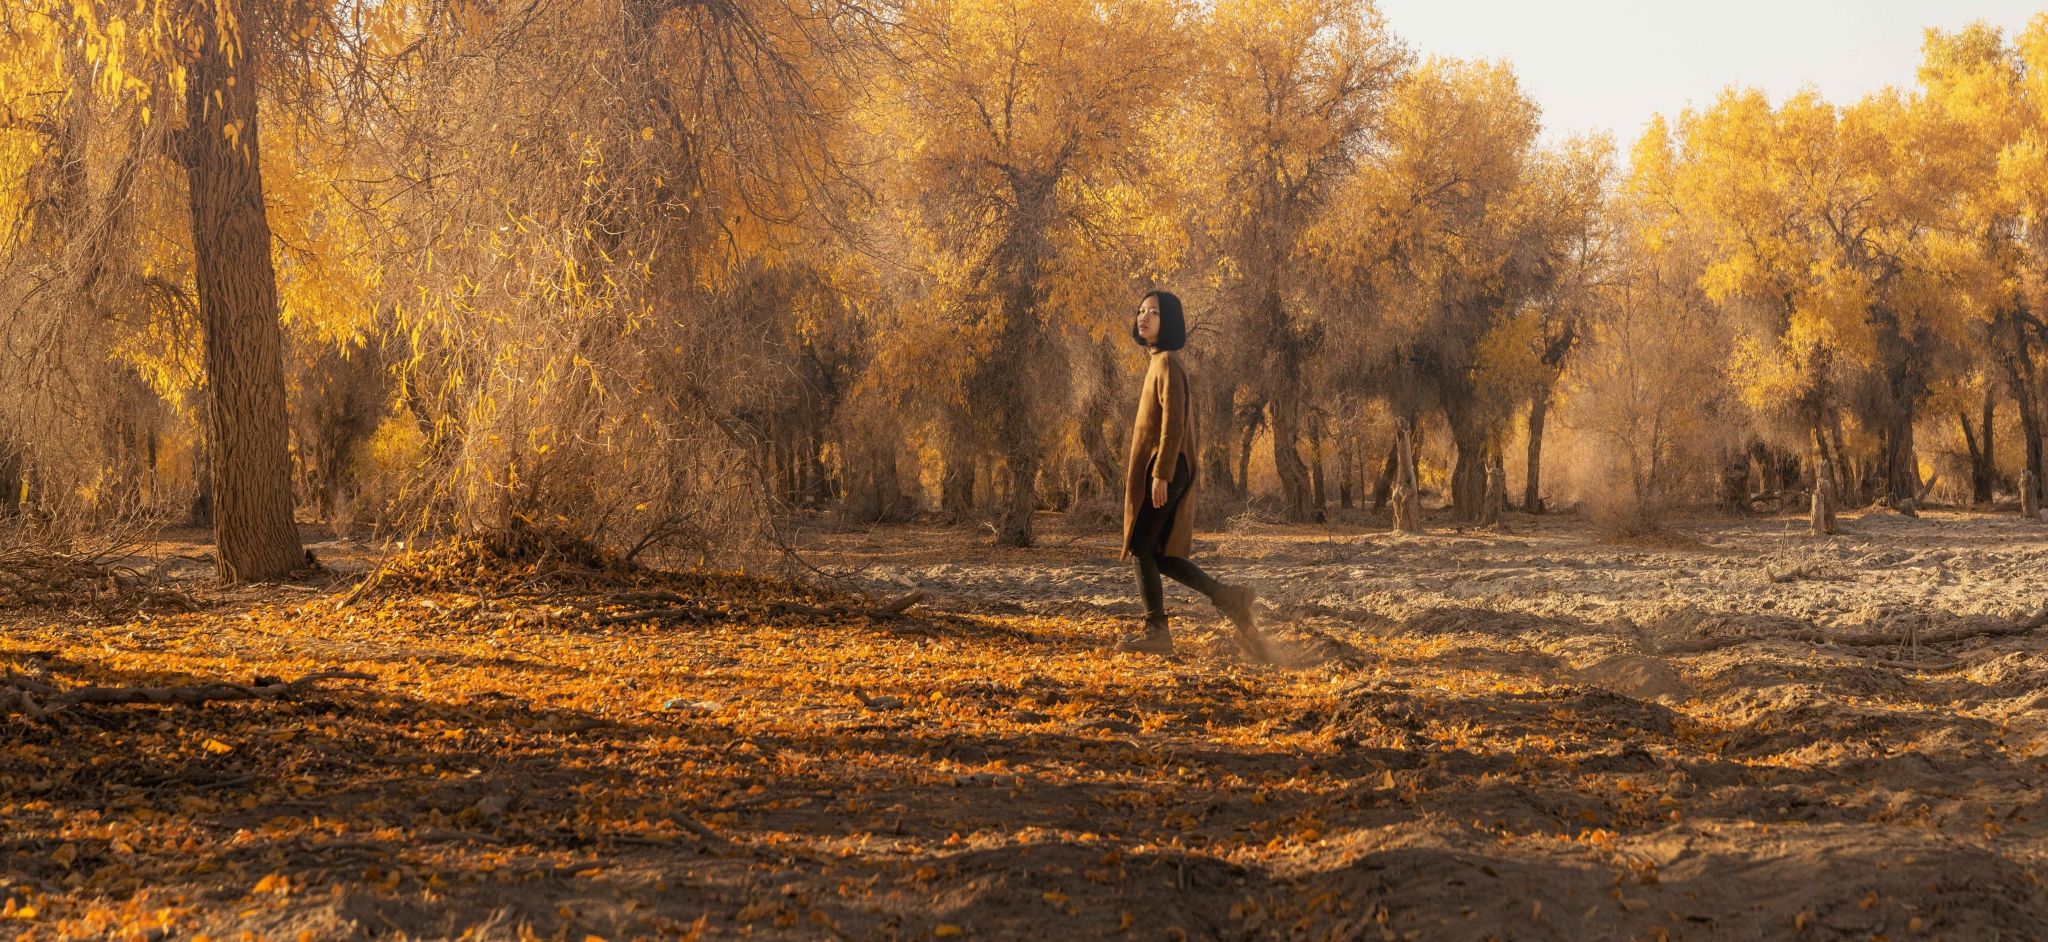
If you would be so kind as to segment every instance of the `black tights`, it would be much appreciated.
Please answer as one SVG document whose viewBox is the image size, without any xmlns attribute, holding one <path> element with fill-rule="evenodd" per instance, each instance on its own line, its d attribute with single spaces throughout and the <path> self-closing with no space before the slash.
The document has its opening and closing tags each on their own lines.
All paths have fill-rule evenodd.
<svg viewBox="0 0 2048 942">
<path fill-rule="evenodd" d="M 1164 554 L 1163 547 L 1175 516 L 1193 476 L 1183 455 L 1177 459 L 1174 477 L 1169 483 L 1167 500 L 1162 507 L 1152 507 L 1150 497 L 1150 472 L 1137 516 L 1133 544 L 1140 591 L 1145 607 L 1148 624 L 1165 624 L 1162 574 L 1195 590 L 1214 602 L 1223 585 L 1188 559 Z"/>
</svg>

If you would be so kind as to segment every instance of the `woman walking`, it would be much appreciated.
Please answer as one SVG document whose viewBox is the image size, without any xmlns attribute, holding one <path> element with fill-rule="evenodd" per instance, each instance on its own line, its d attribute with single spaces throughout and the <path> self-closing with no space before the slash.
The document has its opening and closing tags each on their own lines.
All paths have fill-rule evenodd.
<svg viewBox="0 0 2048 942">
<path fill-rule="evenodd" d="M 1267 660 L 1265 646 L 1254 625 L 1252 588 L 1221 583 L 1190 561 L 1194 515 L 1195 456 L 1198 452 L 1196 419 L 1186 373 L 1177 353 L 1185 344 L 1186 330 L 1180 300 L 1171 293 L 1155 290 L 1143 296 L 1131 336 L 1149 351 L 1149 363 L 1140 398 L 1129 457 L 1124 502 L 1124 557 L 1135 557 L 1140 591 L 1147 612 L 1142 630 L 1116 643 L 1119 651 L 1171 654 L 1174 647 L 1164 608 L 1162 574 L 1200 592 L 1233 622 L 1241 651 L 1252 660 Z"/>
</svg>

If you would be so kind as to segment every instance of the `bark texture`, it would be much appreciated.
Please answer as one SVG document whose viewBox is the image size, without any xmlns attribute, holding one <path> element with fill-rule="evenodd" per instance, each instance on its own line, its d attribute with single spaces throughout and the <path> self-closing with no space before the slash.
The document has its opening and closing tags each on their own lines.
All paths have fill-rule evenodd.
<svg viewBox="0 0 2048 942">
<path fill-rule="evenodd" d="M 1832 535 L 1838 532 L 1836 520 L 1837 488 L 1830 462 L 1824 459 L 1817 463 L 1810 512 L 1810 525 L 1812 534 L 1818 536 Z"/>
<path fill-rule="evenodd" d="M 1420 498 L 1412 436 L 1412 425 L 1404 419 L 1397 428 L 1395 448 L 1396 466 L 1392 497 L 1394 529 L 1398 532 L 1418 533 L 1423 531 Z"/>
<path fill-rule="evenodd" d="M 200 43 L 189 70 L 186 128 L 181 148 L 188 179 L 196 283 L 209 393 L 212 509 L 220 576 L 229 582 L 282 579 L 305 563 L 294 522 L 281 327 L 259 159 L 256 43 L 223 36 L 222 21 L 245 22 L 241 0 L 192 0 L 184 8 L 199 27 Z"/>
</svg>

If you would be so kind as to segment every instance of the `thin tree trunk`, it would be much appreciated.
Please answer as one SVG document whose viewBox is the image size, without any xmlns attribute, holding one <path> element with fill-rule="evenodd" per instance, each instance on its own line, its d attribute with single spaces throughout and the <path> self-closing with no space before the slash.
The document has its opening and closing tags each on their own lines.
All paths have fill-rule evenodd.
<svg viewBox="0 0 2048 942">
<path fill-rule="evenodd" d="M 205 392 L 201 390 L 200 421 L 194 446 L 195 486 L 187 521 L 190 527 L 211 529 L 214 525 L 213 474 L 213 453 L 210 410 Z"/>
<path fill-rule="evenodd" d="M 1340 509 L 1348 510 L 1353 508 L 1355 502 L 1358 465 L 1356 443 L 1347 436 L 1340 436 L 1340 476 L 1339 497 Z"/>
<path fill-rule="evenodd" d="M 2013 347 L 2003 355 L 2007 384 L 2020 414 L 2020 421 L 2026 454 L 2025 469 L 2032 474 L 2034 497 L 2040 498 L 2044 472 L 2043 463 L 2043 431 L 2035 380 L 2036 373 L 2032 359 L 2031 344 L 2023 323 L 2017 317 L 2007 314 L 2006 320 L 2011 329 Z"/>
<path fill-rule="evenodd" d="M 1310 487 L 1310 517 L 1315 522 L 1322 522 L 1326 520 L 1327 501 L 1326 480 L 1325 440 L 1320 428 L 1321 422 L 1312 422 L 1307 439 L 1310 455 L 1308 467 Z"/>
<path fill-rule="evenodd" d="M 1995 442 L 1995 411 L 1996 405 L 1995 384 L 1987 381 L 1982 408 L 1982 446 L 1984 453 L 1983 471 L 1980 482 L 1973 475 L 1973 497 L 1976 501 L 1987 503 L 1991 500 L 1997 477 Z"/>
<path fill-rule="evenodd" d="M 1548 402 L 1552 388 L 1547 384 L 1532 397 L 1528 421 L 1528 433 L 1523 512 L 1531 514 L 1543 514 L 1546 508 L 1541 495 L 1541 478 L 1542 454 Z"/>
<path fill-rule="evenodd" d="M 221 33 L 222 12 L 245 24 L 242 0 L 195 0 L 184 7 L 198 26 L 199 41 L 187 84 L 187 123 L 181 148 L 188 175 L 195 274 L 211 403 L 213 500 L 219 573 L 228 582 L 285 578 L 305 559 L 294 524 L 281 328 L 260 168 L 257 96 L 259 42 L 250 37 L 224 37 Z"/>
<path fill-rule="evenodd" d="M 1243 431 L 1236 472 L 1236 491 L 1241 498 L 1249 495 L 1249 465 L 1258 429 L 1257 424 L 1248 424 Z"/>
<path fill-rule="evenodd" d="M 1993 463 L 1988 447 L 1993 416 L 1987 412 L 1984 418 L 1985 441 L 1980 443 L 1978 434 L 1967 412 L 1959 411 L 1957 417 L 1965 442 L 1971 468 L 1972 496 L 1973 503 L 1981 504 L 1990 502 L 1994 472 Z M 1987 392 L 1987 407 L 1994 401 Z"/>
</svg>

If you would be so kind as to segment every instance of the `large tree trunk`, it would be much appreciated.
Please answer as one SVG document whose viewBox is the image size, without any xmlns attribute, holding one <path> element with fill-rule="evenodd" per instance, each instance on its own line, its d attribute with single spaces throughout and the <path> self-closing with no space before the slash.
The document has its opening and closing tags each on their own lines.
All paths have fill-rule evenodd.
<svg viewBox="0 0 2048 942">
<path fill-rule="evenodd" d="M 211 404 L 213 502 L 219 574 L 228 582 L 285 578 L 306 559 L 294 526 L 281 327 L 260 168 L 257 90 L 259 41 L 221 35 L 222 12 L 245 25 L 241 0 L 192 0 L 185 8 L 198 24 L 199 41 L 187 84 L 187 125 L 181 144 L 188 177 L 196 283 Z"/>
<path fill-rule="evenodd" d="M 829 503 L 833 497 L 830 475 L 823 459 L 823 453 L 827 441 L 826 426 L 829 415 L 815 416 L 808 431 L 803 456 L 803 484 L 802 497 L 805 504 L 814 507 L 821 507 Z"/>
<path fill-rule="evenodd" d="M 1099 409 L 1084 411 L 1081 417 L 1080 439 L 1101 494 L 1108 496 L 1111 500 L 1120 502 L 1124 482 L 1120 474 L 1115 454 L 1104 431 L 1104 419 Z"/>
<path fill-rule="evenodd" d="M 1909 333 L 1902 326 L 1893 305 L 1881 303 L 1872 307 L 1871 314 L 1877 326 L 1877 347 L 1883 362 L 1887 397 L 1879 431 L 1880 451 L 1870 485 L 1879 492 L 1865 497 L 1881 498 L 1893 507 L 1911 513 L 1920 496 L 1922 484 L 1915 448 L 1914 425 L 1919 397 L 1924 391 L 1924 382 L 1916 365 L 1923 356 Z"/>
<path fill-rule="evenodd" d="M 1840 416 L 1832 416 L 1824 438 L 1824 457 L 1836 488 L 1834 496 L 1838 507 L 1843 496 L 1856 494 L 1861 490 L 1855 474 L 1854 462 L 1849 458 L 1844 447 Z"/>
<path fill-rule="evenodd" d="M 1298 448 L 1304 429 L 1303 344 L 1288 321 L 1285 305 L 1277 287 L 1269 283 L 1259 299 L 1254 321 L 1260 325 L 1267 353 L 1262 363 L 1261 385 L 1266 396 L 1272 443 L 1272 455 L 1281 492 L 1283 519 L 1294 524 L 1312 521 L 1312 480 Z"/>
<path fill-rule="evenodd" d="M 1461 523 L 1476 523 L 1484 518 L 1486 489 L 1486 461 L 1485 432 L 1464 407 L 1447 407 L 1446 412 L 1451 428 L 1456 455 L 1451 482 L 1453 518 Z"/>
<path fill-rule="evenodd" d="M 1483 526 L 1500 526 L 1507 506 L 1506 479 L 1503 466 L 1497 457 L 1488 463 L 1485 474 L 1485 492 L 1484 503 L 1479 523 Z"/>
<path fill-rule="evenodd" d="M 0 520 L 11 519 L 19 514 L 22 489 L 23 469 L 20 453 L 0 438 Z"/>
<path fill-rule="evenodd" d="M 1221 441 L 1212 440 L 1204 441 L 1201 446 L 1203 471 L 1202 478 L 1205 490 L 1215 491 L 1227 497 L 1242 499 L 1242 490 L 1233 478 L 1228 460 L 1230 445 L 1228 438 Z M 1122 488 L 1120 482 L 1116 488 Z"/>
<path fill-rule="evenodd" d="M 1542 514 L 1546 510 L 1541 493 L 1541 478 L 1542 452 L 1548 403 L 1551 393 L 1551 385 L 1545 384 L 1532 398 L 1528 420 L 1528 434 L 1523 511 L 1530 514 Z"/>
<path fill-rule="evenodd" d="M 1911 400 L 1896 405 L 1881 436 L 1881 465 L 1879 471 L 1883 478 L 1884 495 L 1895 508 L 1910 509 L 1917 502 L 1921 489 L 1921 482 L 1914 444 L 1914 409 Z"/>
<path fill-rule="evenodd" d="M 977 486 L 977 462 L 972 440 L 967 432 L 971 421 L 966 415 L 953 414 L 943 426 L 943 449 L 939 488 L 939 508 L 942 515 L 955 523 L 969 519 L 975 510 Z"/>
<path fill-rule="evenodd" d="M 1402 446 L 1401 436 L 1398 432 L 1395 440 L 1391 443 L 1372 491 L 1371 498 L 1373 512 L 1378 512 L 1385 509 L 1391 494 L 1399 465 Z"/>
<path fill-rule="evenodd" d="M 2035 498 L 2040 499 L 2044 470 L 2043 432 L 2035 379 L 2036 373 L 2032 357 L 2030 341 L 2023 321 L 2008 313 L 2004 319 L 2011 332 L 2012 346 L 2003 352 L 2002 357 L 2007 384 L 2020 414 L 2020 421 L 2026 454 L 2025 470 L 2032 473 Z"/>
<path fill-rule="evenodd" d="M 1205 491 L 1226 494 L 1239 501 L 1243 498 L 1243 481 L 1234 479 L 1230 469 L 1232 449 L 1236 441 L 1236 418 L 1233 407 L 1235 388 L 1226 376 L 1205 376 L 1205 382 L 1197 388 L 1203 410 L 1200 427 L 1202 440 L 1200 444 L 1201 478 Z M 1121 495 L 1122 482 L 1120 478 L 1111 492 Z M 1205 506 L 1211 509 L 1222 505 L 1216 502 L 1208 502 Z"/>
<path fill-rule="evenodd" d="M 1039 443 L 1041 431 L 1031 420 L 1036 395 L 1025 359 L 1037 330 L 1034 289 L 1036 264 L 1026 263 L 1007 305 L 1005 335 L 1007 353 L 1001 355 L 1007 401 L 1000 419 L 1000 444 L 1009 479 L 997 531 L 999 545 L 1028 548 L 1034 542 L 1033 523 L 1038 504 L 1037 478 L 1042 459 Z"/>
<path fill-rule="evenodd" d="M 1282 492 L 1282 516 L 1287 522 L 1300 523 L 1312 521 L 1312 493 L 1308 470 L 1297 448 L 1301 430 L 1298 397 L 1297 381 L 1290 377 L 1274 377 L 1274 388 L 1269 407 L 1272 436 L 1272 453 Z"/>
<path fill-rule="evenodd" d="M 967 519 L 973 513 L 976 479 L 975 466 L 972 459 L 959 453 L 946 458 L 941 476 L 940 489 L 940 500 L 941 510 L 944 515 L 956 521 Z"/>
<path fill-rule="evenodd" d="M 998 531 L 998 542 L 1002 545 L 1016 547 L 1030 547 L 1033 541 L 1033 516 L 1037 508 L 1036 477 L 1039 463 L 1033 449 L 1026 447 L 1012 447 L 1006 457 L 1010 484 Z"/>
<path fill-rule="evenodd" d="M 891 445 L 872 448 L 852 475 L 846 505 L 850 517 L 863 523 L 902 520 L 906 508 L 903 501 L 895 448 Z"/>
<path fill-rule="evenodd" d="M 1748 451 L 1730 448 L 1724 452 L 1720 477 L 1720 501 L 1724 509 L 1733 512 L 1746 512 L 1749 507 L 1750 456 Z"/>
</svg>

